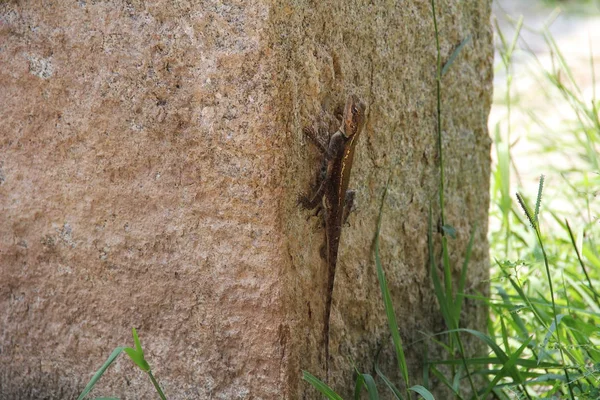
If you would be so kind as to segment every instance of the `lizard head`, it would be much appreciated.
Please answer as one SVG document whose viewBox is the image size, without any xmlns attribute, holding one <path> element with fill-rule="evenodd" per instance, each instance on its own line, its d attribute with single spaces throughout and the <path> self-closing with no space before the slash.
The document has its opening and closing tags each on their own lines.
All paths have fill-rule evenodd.
<svg viewBox="0 0 600 400">
<path fill-rule="evenodd" d="M 365 105 L 354 95 L 350 95 L 347 100 L 345 105 L 342 124 L 341 130 L 345 137 L 349 138 L 359 133 L 365 121 Z"/>
</svg>

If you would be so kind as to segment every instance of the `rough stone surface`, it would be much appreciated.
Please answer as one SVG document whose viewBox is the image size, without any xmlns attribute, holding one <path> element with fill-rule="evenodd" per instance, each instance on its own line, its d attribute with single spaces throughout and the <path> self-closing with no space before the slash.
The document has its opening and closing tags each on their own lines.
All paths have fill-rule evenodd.
<svg viewBox="0 0 600 400">
<path fill-rule="evenodd" d="M 116 345 L 133 345 L 129 329 L 136 326 L 152 368 L 170 399 L 319 398 L 300 378 L 301 368 L 323 377 L 322 325 L 325 266 L 318 253 L 324 236 L 320 220 L 296 208 L 296 195 L 309 189 L 320 169 L 317 152 L 305 141 L 300 128 L 319 119 L 330 125 L 334 108 L 353 92 L 368 104 L 368 120 L 355 158 L 352 185 L 357 191 L 357 207 L 342 235 L 332 314 L 330 383 L 345 396 L 352 391 L 350 358 L 363 370 L 370 371 L 376 350 L 383 344 L 381 368 L 396 375 L 371 250 L 379 204 L 388 175 L 393 174 L 385 206 L 381 242 L 383 260 L 416 383 L 426 344 L 423 334 L 443 330 L 427 266 L 427 216 L 430 202 L 437 217 L 438 153 L 436 147 L 435 45 L 430 1 L 279 1 L 255 0 L 151 1 L 10 1 L 0 4 L 0 293 L 0 390 L 2 398 L 41 399 L 73 399 Z M 458 237 L 450 243 L 457 272 L 472 228 L 478 225 L 468 282 L 469 292 L 487 293 L 487 232 L 489 146 L 486 124 L 491 99 L 492 49 L 489 0 L 447 0 L 438 3 L 442 57 L 444 62 L 467 35 L 472 37 L 444 77 L 442 102 L 446 177 L 446 221 L 457 229 Z M 107 372 L 92 394 L 136 398 L 155 397 L 150 381 L 123 356 Z M 470 302 L 464 311 L 474 328 L 485 327 L 485 309 Z"/>
</svg>

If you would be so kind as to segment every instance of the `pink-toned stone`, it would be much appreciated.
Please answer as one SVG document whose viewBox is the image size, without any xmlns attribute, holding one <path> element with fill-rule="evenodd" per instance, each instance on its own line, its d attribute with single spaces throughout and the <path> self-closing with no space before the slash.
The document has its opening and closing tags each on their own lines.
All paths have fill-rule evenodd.
<svg viewBox="0 0 600 400">
<path fill-rule="evenodd" d="M 417 375 L 424 350 L 421 333 L 443 330 L 427 267 L 427 213 L 431 201 L 436 211 L 439 157 L 436 148 L 435 46 L 430 2 L 342 1 L 255 1 L 10 1 L 0 4 L 0 363 L 0 398 L 73 399 L 117 345 L 132 345 L 130 328 L 136 326 L 153 371 L 170 399 L 319 398 L 300 377 L 303 368 L 323 378 L 322 322 L 326 268 L 318 253 L 324 236 L 320 220 L 296 208 L 296 196 L 310 187 L 319 169 L 318 155 L 302 135 L 301 128 L 318 118 L 329 120 L 336 105 L 355 92 L 368 106 L 368 121 L 356 155 L 351 186 L 357 189 L 357 207 L 342 235 L 331 322 L 331 384 L 344 395 L 352 392 L 350 359 L 367 372 L 379 347 L 383 343 L 382 367 L 394 377 L 394 364 L 371 251 L 381 193 L 390 172 L 393 176 L 384 210 L 382 254 L 410 364 Z M 458 230 L 458 239 L 451 241 L 453 262 L 460 266 L 471 229 L 478 224 L 468 288 L 485 293 L 488 262 L 486 235 L 488 199 L 489 143 L 486 125 L 491 95 L 492 53 L 489 0 L 447 0 L 438 5 L 443 61 L 468 34 L 472 37 L 443 79 L 443 104 L 447 221 Z M 121 356 L 100 381 L 92 394 L 128 398 L 154 398 L 153 388 L 146 376 Z M 469 303 L 465 312 L 475 326 L 485 327 L 485 309 Z"/>
</svg>

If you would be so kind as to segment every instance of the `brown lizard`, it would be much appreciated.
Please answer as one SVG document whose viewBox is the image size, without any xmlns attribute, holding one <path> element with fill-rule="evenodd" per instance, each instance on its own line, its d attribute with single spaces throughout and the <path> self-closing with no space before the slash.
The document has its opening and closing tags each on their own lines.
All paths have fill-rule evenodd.
<svg viewBox="0 0 600 400">
<path fill-rule="evenodd" d="M 352 207 L 354 192 L 348 190 L 350 176 L 356 144 L 362 130 L 365 119 L 365 106 L 355 95 L 350 95 L 346 102 L 340 127 L 330 138 L 327 146 L 320 142 L 313 128 L 305 128 L 304 132 L 307 136 L 317 147 L 323 155 L 326 163 L 326 173 L 316 193 L 311 197 L 301 196 L 298 202 L 304 209 L 313 209 L 322 204 L 325 212 L 326 244 L 325 255 L 327 266 L 326 293 L 324 319 L 324 325 L 325 369 L 328 375 L 329 351 L 329 334 L 331 309 L 338 249 L 342 227 Z"/>
</svg>

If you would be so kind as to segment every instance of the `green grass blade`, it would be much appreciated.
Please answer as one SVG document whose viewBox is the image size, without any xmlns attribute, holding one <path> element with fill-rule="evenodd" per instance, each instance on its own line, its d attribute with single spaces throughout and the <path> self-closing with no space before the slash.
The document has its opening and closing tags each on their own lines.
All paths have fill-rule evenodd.
<svg viewBox="0 0 600 400">
<path fill-rule="evenodd" d="M 383 380 L 386 385 L 390 390 L 394 396 L 395 400 L 403 400 L 403 398 L 400 392 L 391 381 L 380 369 L 376 360 L 375 367 L 375 371 L 377 375 L 378 376 Z"/>
<path fill-rule="evenodd" d="M 561 314 L 556 315 L 556 320 L 553 320 L 549 328 L 544 337 L 541 347 L 540 357 L 539 357 L 538 361 L 540 361 L 547 357 L 548 353 L 547 347 L 550 339 L 558 328 L 557 324 L 560 324 L 560 322 L 565 315 Z"/>
<path fill-rule="evenodd" d="M 466 251 L 465 259 L 464 260 L 458 285 L 456 299 L 454 303 L 455 308 L 454 315 L 454 319 L 459 322 L 460 316 L 464 299 L 464 292 L 466 281 L 468 266 L 472 252 L 474 242 L 474 238 L 477 226 L 475 225 L 471 233 L 469 242 Z"/>
<path fill-rule="evenodd" d="M 498 382 L 505 377 L 509 375 L 512 376 L 515 384 L 521 385 L 522 381 L 515 367 L 515 365 L 519 357 L 527 347 L 529 343 L 533 337 L 529 337 L 519 348 L 516 352 L 512 354 L 510 358 L 505 362 L 503 367 L 500 371 L 489 384 L 484 393 L 481 397 L 485 399 L 488 397 Z M 514 379 L 516 375 L 518 379 Z"/>
<path fill-rule="evenodd" d="M 599 305 L 596 300 L 589 296 L 590 289 L 580 281 L 576 281 L 572 278 L 566 275 L 565 279 L 570 289 L 576 292 L 581 296 L 581 300 L 587 307 L 590 311 L 596 314 L 600 314 L 600 309 Z"/>
<path fill-rule="evenodd" d="M 576 253 L 578 261 L 588 283 L 588 287 L 593 294 L 596 301 L 596 304 L 600 304 L 599 300 L 599 296 L 592 283 L 589 275 L 581 257 L 580 253 L 578 248 L 572 231 L 568 221 L 566 219 L 565 221 L 570 240 L 573 247 Z"/>
<path fill-rule="evenodd" d="M 378 400 L 379 398 L 377 388 L 375 382 L 373 378 L 370 374 L 359 374 L 356 382 L 355 391 L 355 397 L 354 395 L 355 400 L 360 400 L 360 394 L 362 387 L 366 386 L 368 394 L 370 400 Z"/>
<path fill-rule="evenodd" d="M 127 347 L 123 349 L 123 350 L 138 367 L 145 372 L 147 372 L 151 369 L 149 365 L 143 357 L 144 356 L 134 349 L 129 347 Z"/>
<path fill-rule="evenodd" d="M 507 306 L 511 316 L 513 324 L 511 324 L 514 328 L 519 334 L 521 338 L 525 338 L 529 336 L 529 332 L 525 325 L 525 323 L 518 313 L 514 312 L 516 310 L 520 307 L 515 306 L 510 299 L 504 288 L 500 287 L 496 287 L 499 294 L 503 299 L 503 303 Z"/>
<path fill-rule="evenodd" d="M 453 353 L 454 351 L 452 347 L 444 343 L 443 341 L 439 340 L 436 339 L 435 336 L 432 336 L 428 339 L 430 340 L 434 343 L 441 347 L 440 348 L 449 353 Z"/>
<path fill-rule="evenodd" d="M 435 400 L 434 396 L 425 388 L 424 387 L 419 385 L 416 385 L 411 387 L 408 389 L 416 393 L 417 393 L 426 400 Z"/>
<path fill-rule="evenodd" d="M 495 173 L 495 180 L 500 193 L 499 207 L 502 214 L 502 225 L 505 233 L 504 242 L 504 249 L 505 255 L 508 255 L 509 247 L 510 223 L 510 215 L 512 211 L 512 198 L 510 192 L 510 148 L 508 142 L 502 140 L 500 132 L 500 124 L 498 123 L 495 128 L 495 144 L 497 160 L 497 165 Z"/>
<path fill-rule="evenodd" d="M 462 374 L 464 370 L 463 363 L 462 363 L 458 365 L 458 369 L 454 374 L 452 383 L 454 391 L 458 392 L 460 389 L 461 377 L 462 379 L 463 374 Z"/>
<path fill-rule="evenodd" d="M 459 331 L 466 332 L 478 338 L 488 345 L 496 355 L 501 362 L 505 363 L 509 358 L 505 352 L 495 343 L 495 341 L 486 335 L 478 331 L 470 329 L 459 329 L 455 331 Z"/>
<path fill-rule="evenodd" d="M 430 367 L 430 370 L 433 375 L 448 388 L 453 392 L 453 394 L 457 399 L 464 400 L 464 398 L 459 394 L 461 393 L 456 392 L 452 385 L 447 379 L 444 374 L 440 372 L 437 368 L 433 367 Z"/>
<path fill-rule="evenodd" d="M 308 372 L 303 370 L 303 379 L 309 383 L 321 393 L 326 396 L 327 399 L 334 400 L 343 400 L 341 396 L 340 396 L 327 385 L 323 382 Z"/>
<path fill-rule="evenodd" d="M 354 400 L 360 400 L 362 387 L 364 386 L 365 381 L 363 375 L 359 373 L 357 376 L 355 383 L 354 396 Z"/>
<path fill-rule="evenodd" d="M 127 347 L 123 349 L 129 356 L 136 365 L 145 372 L 150 372 L 150 367 L 148 363 L 144 358 L 144 354 L 136 329 L 132 327 L 132 333 L 134 340 L 135 345 L 135 349 Z"/>
<path fill-rule="evenodd" d="M 563 364 L 552 362 L 542 362 L 538 364 L 537 360 L 525 359 L 517 359 L 516 365 L 529 369 L 544 368 L 548 369 L 553 368 L 561 368 Z M 506 360 L 501 361 L 498 357 L 479 357 L 466 360 L 469 365 L 500 365 L 505 364 Z M 458 359 L 449 359 L 447 360 L 432 360 L 431 363 L 438 365 L 462 365 L 464 360 Z M 532 346 L 533 340 L 531 340 L 528 346 Z"/>
<path fill-rule="evenodd" d="M 509 48 L 508 47 L 507 52 L 509 60 L 513 59 L 512 58 L 512 54 L 513 54 L 516 47 L 517 42 L 520 36 L 520 31 L 522 30 L 524 18 L 522 15 L 518 19 L 512 41 Z"/>
<path fill-rule="evenodd" d="M 497 34 L 500 40 L 501 44 L 500 48 L 502 57 L 506 65 L 506 61 L 504 59 L 505 50 L 507 49 L 507 42 L 502 30 L 499 25 L 497 19 L 494 15 L 493 19 L 494 25 L 495 25 Z"/>
<path fill-rule="evenodd" d="M 445 226 L 445 171 L 444 156 L 442 142 L 442 115 L 442 95 L 441 76 L 442 69 L 439 33 L 435 5 L 435 0 L 431 0 L 431 10 L 434 27 L 434 34 L 436 46 L 436 101 L 437 99 L 436 110 L 437 123 L 436 125 L 437 147 L 439 159 L 439 177 L 438 190 L 440 209 L 440 216 L 441 226 Z"/>
<path fill-rule="evenodd" d="M 550 33 L 548 29 L 545 29 L 544 36 L 549 46 L 557 57 L 562 68 L 562 69 L 566 74 L 571 84 L 576 90 L 578 95 L 581 95 L 581 90 L 579 87 L 570 67 L 569 66 L 562 52 L 559 47 L 556 43 L 553 36 Z M 573 95 L 574 98 L 577 98 L 578 96 Z"/>
<path fill-rule="evenodd" d="M 441 75 L 444 76 L 463 48 L 463 47 L 471 41 L 471 35 L 469 34 L 466 38 L 462 40 L 460 44 L 455 48 L 445 65 L 443 66 L 442 70 Z"/>
<path fill-rule="evenodd" d="M 528 308 L 532 312 L 540 326 L 547 330 L 547 325 L 542 313 L 531 300 L 530 298 L 517 283 L 516 281 L 509 276 L 507 278 L 511 285 L 515 290 L 521 299 Z"/>
<path fill-rule="evenodd" d="M 138 335 L 136 330 L 133 326 L 132 331 L 132 333 L 134 340 L 136 351 L 140 353 L 141 357 L 144 358 L 144 354 Z"/>
<path fill-rule="evenodd" d="M 453 239 L 456 239 L 456 230 L 453 226 L 449 225 L 445 224 L 447 225 L 442 226 L 442 231 L 443 231 L 445 235 L 449 236 Z"/>
<path fill-rule="evenodd" d="M 583 247 L 582 252 L 583 256 L 597 269 L 600 269 L 600 259 L 596 254 L 593 247 L 589 246 L 586 242 Z"/>
<path fill-rule="evenodd" d="M 154 377 L 151 371 L 150 370 L 146 373 L 148 373 L 149 377 L 161 399 L 162 400 L 166 400 L 166 396 L 164 394 L 157 381 Z"/>
<path fill-rule="evenodd" d="M 509 349 L 510 347 L 509 340 L 509 336 L 505 321 L 507 320 L 504 318 L 500 318 L 501 328 L 501 332 L 503 345 L 505 349 Z"/>
<path fill-rule="evenodd" d="M 442 235 L 442 262 L 444 274 L 445 298 L 449 303 L 445 309 L 446 311 L 444 317 L 449 328 L 453 329 L 457 328 L 456 321 L 452 312 L 454 308 L 452 302 L 453 298 L 452 277 L 452 270 L 450 260 L 449 253 L 446 236 Z"/>
<path fill-rule="evenodd" d="M 103 365 L 98 369 L 79 396 L 77 400 L 81 400 L 85 398 L 85 397 L 92 389 L 96 383 L 110 365 L 124 349 L 124 347 L 116 347 L 110 355 Z"/>
<path fill-rule="evenodd" d="M 393 306 L 391 297 L 386 280 L 380 257 L 380 252 L 379 239 L 383 212 L 383 208 L 391 176 L 391 174 L 384 189 L 378 217 L 375 237 L 374 242 L 375 261 L 378 279 L 380 284 L 380 288 L 384 303 L 387 319 L 397 358 L 399 369 L 406 385 L 409 386 L 408 370 L 401 339 Z"/>
<path fill-rule="evenodd" d="M 447 305 L 445 295 L 438 273 L 435 261 L 433 241 L 433 231 L 432 214 L 431 203 L 429 209 L 428 234 L 428 249 L 430 262 L 430 266 L 432 279 L 434 286 L 434 290 L 443 314 L 445 314 L 448 312 L 443 310 Z"/>
</svg>

